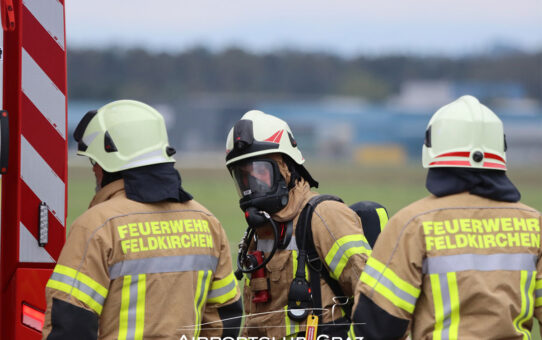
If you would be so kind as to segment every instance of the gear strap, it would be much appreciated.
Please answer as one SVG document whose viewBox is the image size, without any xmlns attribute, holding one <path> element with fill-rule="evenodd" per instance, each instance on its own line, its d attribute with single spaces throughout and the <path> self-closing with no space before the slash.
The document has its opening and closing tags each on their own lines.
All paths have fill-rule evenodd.
<svg viewBox="0 0 542 340">
<path fill-rule="evenodd" d="M 305 280 L 305 259 L 309 270 L 310 278 L 309 286 L 311 291 L 313 306 L 320 317 L 322 313 L 322 298 L 321 293 L 320 276 L 324 279 L 336 296 L 345 296 L 338 282 L 331 278 L 327 269 L 322 262 L 315 248 L 312 230 L 312 216 L 317 205 L 324 201 L 329 200 L 343 202 L 339 197 L 332 195 L 319 195 L 311 198 L 305 206 L 300 214 L 296 227 L 296 240 L 298 248 L 298 265 L 296 273 L 296 280 Z M 351 305 L 347 304 L 340 307 L 343 307 L 349 320 L 351 311 Z"/>
</svg>

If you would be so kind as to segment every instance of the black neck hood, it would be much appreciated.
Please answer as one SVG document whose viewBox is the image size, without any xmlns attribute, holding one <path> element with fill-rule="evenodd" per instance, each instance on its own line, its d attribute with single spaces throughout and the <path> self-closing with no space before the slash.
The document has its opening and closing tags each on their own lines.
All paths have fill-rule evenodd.
<svg viewBox="0 0 542 340">
<path fill-rule="evenodd" d="M 467 191 L 472 194 L 498 201 L 511 202 L 515 202 L 519 201 L 521 197 L 520 193 L 514 185 L 509 179 L 504 171 L 496 170 L 486 170 L 455 168 L 430 168 L 427 175 L 426 184 L 428 191 L 438 197 L 440 197 Z"/>
<path fill-rule="evenodd" d="M 145 203 L 151 203 L 163 201 L 185 202 L 193 199 L 192 195 L 185 191 L 182 187 L 180 174 L 174 167 L 174 163 L 160 163 L 126 170 L 122 171 L 122 177 L 124 180 L 124 184 L 126 195 L 129 199 Z"/>
</svg>

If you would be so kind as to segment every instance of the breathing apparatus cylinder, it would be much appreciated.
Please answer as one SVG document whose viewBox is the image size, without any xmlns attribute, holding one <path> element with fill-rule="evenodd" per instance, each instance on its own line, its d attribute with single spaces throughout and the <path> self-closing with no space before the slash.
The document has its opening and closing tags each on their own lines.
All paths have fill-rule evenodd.
<svg viewBox="0 0 542 340">
<path fill-rule="evenodd" d="M 265 289 L 256 290 L 252 300 L 254 304 L 255 303 L 263 303 L 269 301 L 269 287 L 266 281 L 265 283 Z M 266 280 L 266 275 L 264 266 L 259 268 L 252 273 L 251 279 L 252 281 L 260 279 Z M 259 264 L 263 263 L 264 253 L 261 251 L 251 251 L 248 255 L 252 260 Z"/>
</svg>

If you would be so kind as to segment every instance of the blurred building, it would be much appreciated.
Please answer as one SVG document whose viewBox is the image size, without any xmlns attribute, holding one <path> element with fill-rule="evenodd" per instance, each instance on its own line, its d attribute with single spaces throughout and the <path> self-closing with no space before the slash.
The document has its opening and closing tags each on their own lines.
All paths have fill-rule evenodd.
<svg viewBox="0 0 542 340">
<path fill-rule="evenodd" d="M 355 161 L 364 164 L 381 164 L 397 165 L 420 160 L 425 128 L 431 115 L 441 106 L 465 94 L 472 94 L 494 110 L 503 121 L 509 150 L 508 154 L 509 162 L 515 165 L 542 165 L 542 108 L 525 97 L 525 91 L 516 83 L 485 84 L 479 83 L 455 83 L 444 81 L 413 81 L 404 83 L 399 94 L 385 103 L 371 104 L 357 98 L 339 97 L 280 100 L 271 100 L 254 96 L 202 95 L 185 98 L 176 103 L 153 103 L 165 116 L 171 143 L 181 153 L 204 159 L 201 163 L 220 162 L 215 166 L 222 166 L 226 137 L 229 130 L 244 113 L 251 109 L 258 109 L 285 119 L 289 124 L 306 157 L 315 157 L 325 160 Z M 69 105 L 69 123 L 70 135 L 85 111 L 99 107 L 105 103 L 71 101 Z M 211 154 L 215 155 L 210 158 L 205 156 Z"/>
</svg>

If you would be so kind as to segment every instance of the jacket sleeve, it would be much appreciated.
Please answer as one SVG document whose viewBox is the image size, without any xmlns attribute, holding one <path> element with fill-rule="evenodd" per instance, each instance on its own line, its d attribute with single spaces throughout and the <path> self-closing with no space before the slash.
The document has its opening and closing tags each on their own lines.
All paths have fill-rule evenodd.
<svg viewBox="0 0 542 340">
<path fill-rule="evenodd" d="M 53 340 L 64 339 L 97 339 L 98 321 L 108 294 L 109 282 L 109 277 L 107 265 L 107 256 L 110 245 L 100 236 L 102 231 L 100 227 L 88 227 L 93 224 L 88 221 L 84 214 L 74 222 L 70 229 L 68 237 L 52 274 L 46 286 L 46 294 L 47 306 L 43 330 L 43 339 Z"/>
<path fill-rule="evenodd" d="M 367 262 L 356 289 L 356 302 L 354 309 L 353 316 L 355 335 L 364 337 L 368 339 L 398 339 L 405 336 L 418 298 L 421 292 L 422 278 L 422 264 L 425 248 L 423 237 L 419 232 L 420 228 L 416 228 L 416 221 L 404 222 L 410 219 L 400 212 L 391 219 L 380 235 Z"/>
<path fill-rule="evenodd" d="M 534 315 L 539 322 L 539 326 L 541 337 L 542 335 L 542 249 L 539 249 L 539 253 L 537 265 L 537 269 L 535 285 L 535 306 Z M 542 217 L 540 217 L 539 225 L 542 225 Z"/>
<path fill-rule="evenodd" d="M 235 338 L 239 335 L 241 324 L 241 317 L 243 313 L 243 308 L 240 296 L 240 291 L 237 280 L 234 275 L 229 244 L 225 233 L 222 227 L 220 227 L 220 254 L 219 261 L 210 286 L 207 296 L 206 305 L 202 320 L 202 329 L 200 335 L 202 337 L 231 337 Z"/>
<path fill-rule="evenodd" d="M 331 277 L 338 281 L 344 293 L 348 296 L 353 296 L 358 281 L 367 259 L 371 252 L 371 248 L 366 239 L 363 233 L 361 222 L 357 214 L 343 203 L 334 201 L 324 201 L 317 206 L 312 217 L 312 227 L 313 237 L 316 249 L 328 270 Z"/>
</svg>

